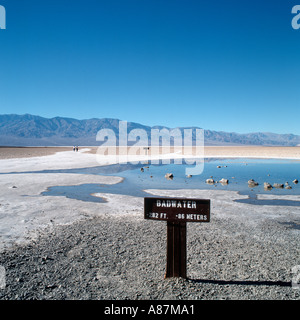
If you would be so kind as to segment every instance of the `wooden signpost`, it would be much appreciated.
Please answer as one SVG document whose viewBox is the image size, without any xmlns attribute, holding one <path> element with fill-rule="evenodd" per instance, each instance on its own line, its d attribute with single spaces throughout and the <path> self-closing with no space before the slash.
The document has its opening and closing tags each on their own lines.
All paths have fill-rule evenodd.
<svg viewBox="0 0 300 320">
<path fill-rule="evenodd" d="M 148 198 L 144 198 L 144 218 L 159 221 L 167 221 L 167 260 L 165 277 L 179 277 L 186 278 L 186 222 L 210 222 L 210 200 L 175 198 Z"/>
</svg>

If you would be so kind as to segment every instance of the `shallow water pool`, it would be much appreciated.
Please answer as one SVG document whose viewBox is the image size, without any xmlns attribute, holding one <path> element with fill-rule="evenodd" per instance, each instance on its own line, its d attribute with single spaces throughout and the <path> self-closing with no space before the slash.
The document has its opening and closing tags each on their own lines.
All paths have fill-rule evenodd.
<svg viewBox="0 0 300 320">
<path fill-rule="evenodd" d="M 128 164 L 121 164 L 102 167 L 86 168 L 67 170 L 46 171 L 49 172 L 59 172 L 83 174 L 93 174 L 119 176 L 124 178 L 123 182 L 115 185 L 104 185 L 88 184 L 77 186 L 58 186 L 49 188 L 43 195 L 60 196 L 64 196 L 80 200 L 100 202 L 104 200 L 90 195 L 93 193 L 106 193 L 119 194 L 143 197 L 150 195 L 142 190 L 151 189 L 167 189 L 171 190 L 180 189 L 196 189 L 225 190 L 238 191 L 239 193 L 248 195 L 249 199 L 237 201 L 255 204 L 276 205 L 300 205 L 300 201 L 276 200 L 257 200 L 256 195 L 261 194 L 286 195 L 300 195 L 300 185 L 292 182 L 296 179 L 300 180 L 300 162 L 292 160 L 266 159 L 210 159 L 205 161 L 202 174 L 193 176 L 189 178 L 186 175 L 187 164 L 175 164 L 170 161 L 170 164 L 160 164 L 156 165 L 148 164 L 140 164 L 136 165 Z M 264 182 L 285 184 L 288 183 L 293 189 L 280 189 L 264 190 Z M 207 184 L 205 180 L 209 178 L 219 181 L 223 178 L 230 180 L 227 185 L 222 185 L 221 183 Z M 249 179 L 253 179 L 259 183 L 258 187 L 248 188 L 248 182 Z M 173 173 L 173 179 L 169 180 L 165 178 L 165 173 Z"/>
</svg>

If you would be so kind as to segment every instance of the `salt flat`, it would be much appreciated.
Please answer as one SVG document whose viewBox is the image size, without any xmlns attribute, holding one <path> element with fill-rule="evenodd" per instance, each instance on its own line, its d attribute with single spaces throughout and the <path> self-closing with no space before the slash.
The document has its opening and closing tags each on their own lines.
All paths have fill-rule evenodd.
<svg viewBox="0 0 300 320">
<path fill-rule="evenodd" d="M 188 299 L 205 298 L 209 299 L 225 297 L 247 299 L 263 298 L 270 299 L 300 299 L 299 291 L 291 289 L 291 268 L 300 264 L 299 239 L 299 230 L 293 228 L 293 224 L 299 222 L 300 207 L 255 206 L 232 201 L 247 197 L 232 191 L 212 190 L 146 190 L 151 195 L 176 196 L 211 199 L 212 208 L 210 224 L 191 225 L 188 229 L 190 253 L 188 275 L 192 282 L 175 284 L 176 290 L 172 287 L 171 281 L 163 282 L 164 263 L 158 262 L 156 246 L 165 247 L 164 226 L 156 222 L 143 220 L 143 198 L 131 196 L 104 194 L 95 194 L 107 200 L 103 203 L 87 202 L 62 197 L 40 196 L 49 186 L 64 186 L 93 183 L 98 184 L 122 183 L 122 178 L 81 174 L 51 173 L 21 173 L 28 171 L 35 171 L 91 167 L 100 165 L 90 148 L 82 148 L 79 152 L 65 151 L 40 157 L 8 159 L 0 160 L 0 233 L 1 241 L 0 250 L 4 257 L 0 262 L 8 268 L 8 291 L 0 293 L 0 297 L 11 299 L 17 291 L 18 298 L 96 298 L 109 299 L 142 298 L 177 299 L 180 292 Z M 44 252 L 53 257 L 55 262 L 64 264 L 77 263 L 74 259 L 80 250 L 82 259 L 89 262 L 89 255 L 82 250 L 91 246 L 102 258 L 89 263 L 95 265 L 92 273 L 86 271 L 83 282 L 74 286 L 65 278 L 72 275 L 60 275 L 58 281 L 64 280 L 68 286 L 57 287 L 57 291 L 39 290 L 31 284 L 35 281 L 29 274 L 28 283 L 16 284 L 14 280 L 19 273 L 28 275 L 28 268 L 36 270 L 32 277 L 44 278 L 43 272 L 50 272 L 54 278 L 57 265 L 53 265 L 53 271 L 46 271 L 38 265 L 34 267 L 28 262 L 22 264 L 19 257 L 34 249 L 32 255 L 37 257 Z M 139 268 L 144 268 L 146 262 L 149 269 L 134 286 L 132 276 Z M 154 287 L 165 291 L 150 290 L 145 284 L 150 278 Z M 70 248 L 64 243 L 71 237 L 78 238 Z M 241 289 L 248 280 L 251 288 L 250 293 Z M 57 255 L 60 251 L 67 252 L 63 260 Z M 18 269 L 8 267 L 13 260 L 13 265 L 19 265 Z M 219 286 L 223 283 L 232 284 L 230 288 Z M 93 281 L 91 277 L 96 277 L 98 282 L 93 288 Z M 123 262 L 116 256 L 122 251 Z M 267 198 L 271 195 L 260 195 L 261 198 Z M 289 200 L 299 200 L 298 195 Z M 210 155 L 216 157 L 216 150 Z M 80 242 L 85 246 L 77 247 Z M 84 230 L 84 237 L 79 230 Z M 159 257 L 165 250 L 160 250 Z M 91 292 L 86 288 L 92 286 Z M 97 238 L 97 246 L 93 241 Z M 208 283 L 199 281 L 205 279 Z M 99 285 L 104 289 L 99 291 Z"/>
<path fill-rule="evenodd" d="M 0 248 L 4 248 L 7 242 L 12 243 L 16 240 L 20 241 L 27 238 L 35 230 L 56 224 L 62 224 L 71 223 L 83 217 L 89 217 L 110 212 L 114 216 L 125 212 L 130 213 L 134 196 L 122 202 L 121 207 L 116 199 L 112 200 L 115 196 L 105 196 L 111 200 L 103 204 L 84 202 L 62 197 L 38 196 L 50 186 L 65 186 L 94 183 L 99 184 L 112 184 L 121 182 L 122 178 L 90 175 L 84 174 L 64 174 L 23 173 L 21 172 L 92 167 L 101 165 L 101 159 L 103 164 L 114 163 L 115 158 L 107 156 L 100 158 L 96 155 L 97 148 L 93 148 L 80 148 L 79 152 L 67 151 L 62 151 L 58 148 L 38 148 L 32 152 L 32 157 L 23 158 L 21 153 L 29 154 L 27 148 L 17 148 L 17 158 L 0 160 L 0 173 L 7 173 L 1 175 L 0 186 L 1 193 L 0 200 L 0 217 L 1 221 L 0 230 L 1 241 Z M 206 147 L 205 156 L 218 157 L 234 155 L 247 156 L 276 156 L 281 155 L 289 158 L 298 156 L 300 148 L 270 148 L 262 147 Z M 242 208 L 249 210 L 246 204 L 237 204 L 231 200 L 246 198 L 234 192 L 227 191 L 220 194 L 220 191 L 190 190 L 170 191 L 157 189 L 156 194 L 153 190 L 148 192 L 158 196 L 164 194 L 172 196 L 201 197 L 205 196 L 217 202 L 219 197 L 224 201 L 216 211 L 226 215 L 225 206 L 243 212 Z M 278 199 L 299 200 L 299 196 L 277 196 Z M 164 158 L 181 157 L 177 154 L 156 155 L 156 157 Z M 142 204 L 139 198 L 133 202 L 140 204 L 132 210 L 143 211 Z M 1 152 L 7 151 L 10 158 L 14 156 L 13 148 L 4 148 Z M 288 209 L 291 215 L 298 214 L 298 208 Z M 271 199 L 273 195 L 259 195 L 259 199 Z M 255 208 L 251 207 L 252 212 L 261 212 L 261 207 Z M 35 156 L 40 151 L 44 156 Z M 144 154 L 137 159 L 145 159 Z M 7 174 L 12 172 L 17 174 Z"/>
</svg>

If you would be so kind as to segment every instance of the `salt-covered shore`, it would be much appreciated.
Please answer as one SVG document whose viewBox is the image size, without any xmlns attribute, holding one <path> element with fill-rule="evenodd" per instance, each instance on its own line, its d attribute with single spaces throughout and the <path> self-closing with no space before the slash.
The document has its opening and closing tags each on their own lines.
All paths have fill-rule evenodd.
<svg viewBox="0 0 300 320">
<path fill-rule="evenodd" d="M 179 196 L 211 199 L 211 222 L 206 224 L 188 224 L 188 280 L 178 279 L 164 280 L 166 232 L 165 222 L 143 220 L 143 198 L 120 195 L 97 194 L 106 199 L 104 203 L 85 202 L 64 197 L 40 196 L 49 186 L 70 185 L 92 183 L 121 183 L 121 178 L 82 174 L 46 173 L 26 173 L 22 172 L 99 166 L 94 153 L 87 149 L 82 149 L 77 153 L 66 151 L 40 157 L 6 159 L 0 160 L 0 173 L 7 173 L 0 176 L 0 238 L 0 264 L 6 269 L 6 287 L 0 290 L 0 299 L 74 299 L 221 299 L 300 299 L 299 290 L 291 287 L 293 267 L 300 265 L 299 234 L 300 207 L 270 206 L 256 206 L 232 201 L 246 197 L 232 191 L 184 190 L 147 190 L 151 195 Z M 220 157 L 214 149 L 210 156 Z M 299 151 L 297 147 L 293 154 L 295 158 Z M 300 200 L 300 196 L 293 196 L 293 200 Z"/>
</svg>

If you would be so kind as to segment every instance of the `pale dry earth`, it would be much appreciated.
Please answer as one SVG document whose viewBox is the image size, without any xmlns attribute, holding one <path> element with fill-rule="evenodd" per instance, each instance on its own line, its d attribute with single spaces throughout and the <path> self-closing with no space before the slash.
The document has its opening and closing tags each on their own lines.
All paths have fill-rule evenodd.
<svg viewBox="0 0 300 320">
<path fill-rule="evenodd" d="M 274 147 L 252 146 L 204 146 L 204 157 L 242 157 L 249 158 L 253 157 L 262 158 L 281 158 L 300 159 L 300 147 Z M 17 148 L 13 147 L 0 147 L 0 159 L 26 158 L 31 157 L 37 157 L 55 154 L 55 153 L 65 151 L 71 151 L 73 147 L 69 146 L 70 147 L 21 147 Z M 85 149 L 87 153 L 96 154 L 98 147 L 79 147 L 79 149 Z M 160 147 L 159 152 L 164 153 L 169 150 Z M 122 153 L 121 148 L 116 147 L 116 154 Z M 196 149 L 193 147 L 193 154 L 196 154 Z M 173 152 L 174 148 L 170 146 L 170 151 Z M 143 147 L 141 147 L 141 153 L 144 154 Z M 131 147 L 125 148 L 128 152 L 131 148 Z M 151 147 L 149 150 L 149 154 L 151 154 Z M 156 153 L 157 149 L 155 149 Z"/>
<path fill-rule="evenodd" d="M 21 158 L 38 157 L 50 155 L 54 154 L 58 152 L 66 151 L 70 151 L 72 147 L 0 147 L 0 159 L 6 159 Z"/>
</svg>

